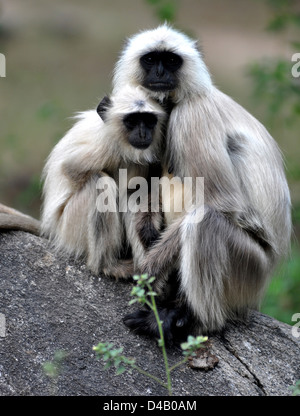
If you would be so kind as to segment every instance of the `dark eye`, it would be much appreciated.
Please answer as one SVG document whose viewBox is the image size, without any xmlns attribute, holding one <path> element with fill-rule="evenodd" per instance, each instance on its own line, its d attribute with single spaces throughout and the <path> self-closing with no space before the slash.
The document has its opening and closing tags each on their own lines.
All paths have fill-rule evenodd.
<svg viewBox="0 0 300 416">
<path fill-rule="evenodd" d="M 157 118 L 154 114 L 148 113 L 144 113 L 142 117 L 142 119 L 144 122 L 147 128 L 151 129 L 150 130 L 154 129 L 157 123 Z"/>
<path fill-rule="evenodd" d="M 169 58 L 168 56 L 167 62 L 170 64 L 176 64 L 178 62 L 178 58 L 174 56 L 170 56 Z"/>
<path fill-rule="evenodd" d="M 152 56 L 146 56 L 144 59 L 145 62 L 149 64 L 151 64 L 155 61 L 154 60 Z"/>
<path fill-rule="evenodd" d="M 128 115 L 123 118 L 123 122 L 126 128 L 130 131 L 134 129 L 137 125 L 138 124 L 138 120 L 136 114 L 137 113 L 133 113 Z"/>
<path fill-rule="evenodd" d="M 123 118 L 123 122 L 127 130 L 131 131 L 142 122 L 143 122 L 148 129 L 153 130 L 155 127 L 157 123 L 157 116 L 151 113 L 130 113 Z"/>
<path fill-rule="evenodd" d="M 152 52 L 142 56 L 140 60 L 142 65 L 148 67 L 149 67 L 153 66 L 156 62 L 157 58 L 155 53 Z"/>
<path fill-rule="evenodd" d="M 178 55 L 170 52 L 166 52 L 164 58 L 164 63 L 167 68 L 172 71 L 177 71 L 175 70 L 179 69 L 183 62 L 182 58 Z"/>
</svg>

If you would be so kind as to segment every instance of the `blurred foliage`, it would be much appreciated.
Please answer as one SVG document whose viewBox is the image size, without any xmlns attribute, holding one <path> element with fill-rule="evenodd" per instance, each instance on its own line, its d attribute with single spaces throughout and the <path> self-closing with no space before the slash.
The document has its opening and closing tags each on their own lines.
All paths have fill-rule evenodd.
<svg viewBox="0 0 300 416">
<path fill-rule="evenodd" d="M 272 9 L 273 15 L 266 29 L 275 33 L 285 31 L 289 34 L 288 45 L 292 51 L 290 61 L 282 58 L 271 59 L 258 63 L 254 63 L 250 66 L 249 73 L 253 80 L 253 94 L 256 100 L 266 106 L 267 116 L 269 124 L 278 128 L 289 128 L 299 122 L 300 110 L 300 77 L 292 76 L 292 68 L 295 63 L 292 59 L 293 52 L 300 52 L 300 16 L 298 0 L 265 0 Z M 300 309 L 300 256 L 299 245 L 295 243 L 289 258 L 277 271 L 272 281 L 262 306 L 263 312 L 291 325 L 291 316 Z M 287 176 L 291 181 L 300 180 L 300 166 L 287 160 Z M 300 206 L 294 206 L 292 213 L 294 226 L 300 227 Z"/>
<path fill-rule="evenodd" d="M 280 31 L 286 29 L 291 25 L 295 25 L 300 27 L 300 19 L 299 4 L 299 0 L 267 0 L 267 2 L 272 9 L 274 13 L 274 17 L 270 21 L 267 27 L 268 30 L 275 31 Z M 296 42 L 299 48 L 300 42 Z"/>
<path fill-rule="evenodd" d="M 18 191 L 14 197 L 14 205 L 18 207 L 27 207 L 27 210 L 31 209 L 34 213 L 38 213 L 40 209 L 40 204 L 42 192 L 42 183 L 39 171 L 34 173 L 29 172 L 23 174 L 23 180 L 20 181 L 20 188 L 17 183 L 12 184 L 9 180 L 7 184 L 6 194 L 10 193 L 9 189 L 14 189 Z M 48 123 L 52 123 L 59 122 L 61 113 L 61 107 L 54 101 L 45 101 L 36 109 L 35 116 L 35 123 L 40 123 L 44 126 Z M 20 137 L 10 133 L 4 140 L 7 149 L 9 149 L 14 153 L 16 158 L 18 153 L 21 160 L 23 157 L 22 150 L 19 143 L 21 142 Z M 61 138 L 62 134 L 59 130 L 57 134 L 57 139 L 55 136 L 55 142 Z"/>
<path fill-rule="evenodd" d="M 281 321 L 291 324 L 291 318 L 294 313 L 299 311 L 300 287 L 300 260 L 299 251 L 297 248 L 293 248 L 290 258 L 286 263 L 280 266 L 274 276 L 268 289 L 268 291 L 261 308 L 262 312 L 268 315 L 275 317 Z"/>
<path fill-rule="evenodd" d="M 262 63 L 255 63 L 250 66 L 250 74 L 254 80 L 254 88 L 253 93 L 255 97 L 260 98 L 263 103 L 267 103 L 269 121 L 270 125 L 276 122 L 279 113 L 284 117 L 283 121 L 287 127 L 296 122 L 296 118 L 300 116 L 300 81 L 297 79 L 292 77 L 291 70 L 292 65 L 291 61 L 286 61 L 282 59 L 275 60 L 268 60 Z"/>
<path fill-rule="evenodd" d="M 30 177 L 30 178 L 28 186 L 23 191 L 19 193 L 18 197 L 16 200 L 18 205 L 23 206 L 31 206 L 34 202 L 39 205 L 39 201 L 41 200 L 42 190 L 42 184 L 41 179 L 39 174 L 35 174 Z"/>
<path fill-rule="evenodd" d="M 150 4 L 154 9 L 156 15 L 160 21 L 165 22 L 165 21 L 170 22 L 174 22 L 176 14 L 178 8 L 178 4 L 179 0 L 146 0 L 146 2 Z"/>
<path fill-rule="evenodd" d="M 295 63 L 291 61 L 292 53 L 289 61 L 282 58 L 271 59 L 258 63 L 253 63 L 250 68 L 249 72 L 254 82 L 254 87 L 253 94 L 257 99 L 267 104 L 267 109 L 270 123 L 275 123 L 279 115 L 283 121 L 288 126 L 295 122 L 300 115 L 300 77 L 296 78 L 292 76 L 292 68 Z M 298 40 L 300 36 L 300 23 L 299 0 L 265 0 L 273 10 L 274 15 L 266 29 L 273 32 L 292 31 L 292 38 L 288 41 L 291 48 L 298 48 L 300 53 L 300 43 Z"/>
<path fill-rule="evenodd" d="M 295 396 L 300 396 L 300 380 L 298 380 L 295 385 L 290 387 L 292 391 L 292 395 Z"/>
</svg>

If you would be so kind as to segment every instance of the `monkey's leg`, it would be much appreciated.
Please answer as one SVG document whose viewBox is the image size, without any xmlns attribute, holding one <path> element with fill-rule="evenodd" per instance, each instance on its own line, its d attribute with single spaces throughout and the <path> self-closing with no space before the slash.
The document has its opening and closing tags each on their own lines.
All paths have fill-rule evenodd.
<svg viewBox="0 0 300 416">
<path fill-rule="evenodd" d="M 159 185 L 152 182 L 153 179 L 159 179 L 162 175 L 162 167 L 160 163 L 155 163 L 150 165 L 147 179 L 149 191 L 141 210 L 142 212 L 137 213 L 135 222 L 139 239 L 146 251 L 155 244 L 159 238 L 163 228 L 165 220 L 162 211 L 162 194 Z"/>
<path fill-rule="evenodd" d="M 162 231 L 164 223 L 164 217 L 162 213 L 162 203 L 161 192 L 152 192 L 152 179 L 155 178 L 157 179 L 161 177 L 162 171 L 161 163 L 154 163 L 149 166 L 147 181 L 149 189 L 147 195 L 146 193 L 140 206 L 140 211 L 133 215 L 131 221 L 134 227 L 129 227 L 134 230 L 134 234 L 132 235 L 131 240 L 138 243 L 140 247 L 142 244 L 142 249 L 143 256 L 139 256 L 139 264 L 141 265 L 146 249 L 147 250 L 158 240 Z"/>
<path fill-rule="evenodd" d="M 141 271 L 150 275 L 159 277 L 155 283 L 155 290 L 161 295 L 155 300 L 160 318 L 163 322 L 163 328 L 165 340 L 167 344 L 172 343 L 175 338 L 179 340 L 185 340 L 187 335 L 184 322 L 189 315 L 189 310 L 185 308 L 181 302 L 177 302 L 179 298 L 178 294 L 179 286 L 178 274 L 176 269 L 176 254 L 179 248 L 179 229 L 177 220 L 177 227 L 173 224 L 165 231 L 162 233 L 161 237 L 145 254 L 142 262 Z M 123 321 L 130 329 L 139 334 L 154 336 L 158 338 L 159 334 L 157 324 L 153 313 L 148 309 L 144 309 L 132 313 L 125 316 Z M 160 253 L 160 262 L 156 263 L 156 259 L 157 253 Z M 155 274 L 151 272 L 155 270 Z"/>
<path fill-rule="evenodd" d="M 257 308 L 261 300 L 272 266 L 274 253 L 271 247 L 266 241 L 262 230 L 256 230 L 250 227 L 242 228 L 229 216 L 211 208 L 207 207 L 203 220 L 198 224 L 190 224 L 187 215 L 181 227 L 181 263 L 180 267 L 181 285 L 181 290 L 196 319 L 204 331 L 213 331 L 222 329 L 225 325 L 227 320 L 245 316 L 248 308 Z"/>
<path fill-rule="evenodd" d="M 133 263 L 132 259 L 120 259 L 124 243 L 124 232 L 122 220 L 117 202 L 118 198 L 118 187 L 114 179 L 105 174 L 101 174 L 101 178 L 105 177 L 105 198 L 110 201 L 109 206 L 103 208 L 103 199 L 99 202 L 98 198 L 102 196 L 98 194 L 98 188 L 103 190 L 99 184 L 99 177 L 94 178 L 94 183 L 91 182 L 91 186 L 97 193 L 90 192 L 92 200 L 90 204 L 90 209 L 88 215 L 88 256 L 87 263 L 90 269 L 96 273 L 100 271 L 108 276 L 113 276 L 117 278 L 126 278 L 131 277 L 134 273 Z"/>
<path fill-rule="evenodd" d="M 141 212 L 137 214 L 135 219 L 136 229 L 137 234 L 139 239 L 143 246 L 146 250 L 153 246 L 157 242 L 159 238 L 161 233 L 163 220 L 163 216 L 161 212 L 157 212 L 153 213 L 148 211 L 149 212 Z"/>
<path fill-rule="evenodd" d="M 145 202 L 141 204 L 140 211 L 136 212 L 128 212 L 124 213 L 124 220 L 127 239 L 131 247 L 135 266 L 136 273 L 140 273 L 142 271 L 141 267 L 147 251 L 159 238 L 163 225 L 163 217 L 160 204 L 158 207 L 158 212 L 151 212 L 151 201 L 150 199 L 151 193 L 145 198 Z"/>
<path fill-rule="evenodd" d="M 96 274 L 101 272 L 107 275 L 117 277 L 127 277 L 132 275 L 133 271 L 132 262 L 128 261 L 123 262 L 118 258 L 122 248 L 123 238 L 123 228 L 118 210 L 102 212 L 98 209 L 97 204 L 98 192 L 97 185 L 98 179 L 105 174 L 95 174 L 90 176 L 83 186 L 78 191 L 73 193 L 57 210 L 57 214 L 59 217 L 54 237 L 54 243 L 56 247 L 64 250 L 77 257 L 86 256 L 87 264 L 91 271 Z M 107 191 L 110 197 L 116 198 L 117 185 L 111 176 L 105 179 L 108 186 Z"/>
<path fill-rule="evenodd" d="M 178 273 L 175 270 L 169 277 L 171 283 L 164 286 L 168 293 L 155 298 L 157 310 L 162 324 L 165 341 L 167 345 L 171 345 L 175 343 L 185 341 L 190 332 L 188 324 L 191 320 L 192 317 L 189 308 L 182 302 L 180 302 Z M 124 324 L 136 333 L 142 335 L 146 335 L 159 338 L 160 336 L 156 320 L 152 311 L 147 307 L 126 315 L 123 319 Z"/>
<path fill-rule="evenodd" d="M 176 322 L 168 325 L 171 330 L 178 325 L 189 326 L 191 322 L 188 322 L 182 314 L 184 310 L 188 310 L 192 324 L 197 323 L 203 332 L 209 332 L 222 329 L 228 319 L 243 315 L 248 307 L 257 307 L 264 289 L 271 267 L 271 262 L 273 254 L 271 248 L 259 235 L 255 235 L 253 230 L 240 228 L 229 216 L 206 206 L 204 219 L 196 224 L 190 221 L 190 214 L 186 215 L 178 228 L 179 238 L 177 247 L 163 249 L 163 244 L 168 245 L 171 225 L 162 236 L 161 240 L 152 249 L 146 259 L 145 264 L 148 271 L 154 270 L 158 277 L 167 265 L 167 256 L 171 262 L 177 252 L 179 260 L 179 286 L 178 297 L 179 309 L 171 318 Z M 153 332 L 154 318 L 149 311 L 146 319 L 144 310 L 140 316 L 136 312 L 135 321 L 131 320 L 129 326 L 133 329 L 143 326 L 141 319 L 143 313 L 144 327 Z M 173 234 L 173 244 L 176 238 Z M 170 268 L 172 263 L 168 263 Z"/>
</svg>

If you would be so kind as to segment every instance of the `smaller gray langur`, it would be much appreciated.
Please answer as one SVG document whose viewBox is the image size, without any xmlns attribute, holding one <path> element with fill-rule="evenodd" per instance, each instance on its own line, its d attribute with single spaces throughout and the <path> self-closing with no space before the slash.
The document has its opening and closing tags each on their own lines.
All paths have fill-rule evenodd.
<svg viewBox="0 0 300 416">
<path fill-rule="evenodd" d="M 87 111 L 78 115 L 78 121 L 56 145 L 48 158 L 43 174 L 44 180 L 42 218 L 42 229 L 43 235 L 49 236 L 56 248 L 76 257 L 84 257 L 89 268 L 96 274 L 101 272 L 107 275 L 126 278 L 134 273 L 134 265 L 138 264 L 145 252 L 145 247 L 151 244 L 151 239 L 158 236 L 161 225 L 161 217 L 159 212 L 149 216 L 149 221 L 144 224 L 143 245 L 135 229 L 136 214 L 129 211 L 121 213 L 119 207 L 128 196 L 126 191 L 132 178 L 141 177 L 147 180 L 154 166 L 159 165 L 162 149 L 162 138 L 163 126 L 166 120 L 166 113 L 158 103 L 148 97 L 147 93 L 140 88 L 125 87 L 110 97 L 105 97 L 96 110 Z M 101 212 L 98 204 L 103 191 L 108 200 L 117 202 L 115 209 Z M 126 189 L 121 192 L 119 188 L 119 174 L 121 169 L 125 170 L 127 177 Z M 124 246 L 131 246 L 134 262 L 129 259 L 122 259 Z"/>
</svg>

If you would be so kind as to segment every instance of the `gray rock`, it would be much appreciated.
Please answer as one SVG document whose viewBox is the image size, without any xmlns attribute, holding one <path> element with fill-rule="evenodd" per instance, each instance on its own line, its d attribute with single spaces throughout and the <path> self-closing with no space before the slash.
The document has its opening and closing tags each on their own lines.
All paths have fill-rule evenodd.
<svg viewBox="0 0 300 416">
<path fill-rule="evenodd" d="M 113 367 L 105 371 L 103 361 L 96 358 L 92 347 L 100 342 L 111 342 L 117 347 L 124 346 L 124 355 L 135 358 L 138 365 L 161 379 L 165 380 L 162 354 L 155 340 L 137 336 L 129 332 L 122 322 L 122 317 L 136 307 L 128 305 L 132 283 L 92 275 L 82 263 L 74 261 L 54 252 L 46 240 L 23 232 L 0 233 L 0 313 L 2 325 L 0 329 L 0 395 L 24 395 L 101 396 L 166 396 L 168 391 L 153 380 L 135 371 L 116 376 Z M 173 394 L 177 396 L 207 396 L 291 395 L 290 388 L 300 377 L 300 339 L 292 336 L 291 327 L 257 312 L 251 312 L 249 322 L 229 325 L 224 334 L 210 337 L 210 350 L 208 355 L 215 357 L 209 371 L 196 370 L 185 364 L 172 372 Z M 43 368 L 43 363 L 53 360 L 55 353 L 61 350 L 68 354 L 62 361 L 58 377 L 53 380 L 48 377 Z M 180 350 L 173 348 L 167 351 L 171 366 L 182 358 Z"/>
</svg>

